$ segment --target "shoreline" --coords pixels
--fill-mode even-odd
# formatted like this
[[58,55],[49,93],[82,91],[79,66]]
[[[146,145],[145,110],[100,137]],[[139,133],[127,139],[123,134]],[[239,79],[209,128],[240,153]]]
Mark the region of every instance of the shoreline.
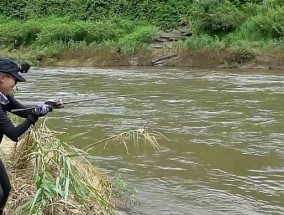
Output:
[[42,57],[39,62],[39,66],[50,66],[73,67],[80,67],[84,66],[89,67],[111,67],[130,66],[137,67],[141,66],[160,67],[179,67],[200,68],[233,69],[239,68],[240,69],[255,69],[278,70],[284,69],[284,52],[275,52],[275,51],[263,53],[259,53],[255,55],[229,50],[228,49],[224,50],[203,49],[197,50],[177,50],[173,49],[165,50],[156,50],[149,52],[130,55],[128,54],[118,53],[112,50],[87,50],[89,49],[73,50],[64,50],[60,52],[52,58]]
[[239,69],[243,70],[250,69],[275,70],[284,70],[284,50],[257,51],[250,51],[242,49],[235,50],[231,48],[222,49],[204,48],[188,50],[190,49],[166,48],[165,47],[161,49],[153,49],[145,51],[142,50],[135,54],[126,53],[120,52],[114,49],[93,49],[89,48],[63,49],[51,55],[33,50],[25,48],[21,48],[18,50],[5,51],[5,50],[0,51],[0,55],[4,57],[9,58],[19,63],[28,62],[33,66],[46,67],[52,66],[67,67],[151,67],[181,67],[196,68],[200,69],[204,68],[217,69]]

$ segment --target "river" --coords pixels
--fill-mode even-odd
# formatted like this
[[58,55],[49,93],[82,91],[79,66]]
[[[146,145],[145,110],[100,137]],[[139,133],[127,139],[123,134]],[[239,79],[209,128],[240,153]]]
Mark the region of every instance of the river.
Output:
[[49,98],[63,98],[68,101],[92,98],[97,100],[66,105],[64,109],[54,110],[49,116],[48,124],[51,128],[71,134],[86,133],[72,140],[72,144],[80,148],[114,134],[148,125],[168,137],[170,141],[161,138],[159,142],[164,148],[156,153],[149,145],[141,145],[138,149],[130,146],[128,155],[123,145],[119,144],[98,145],[94,152],[94,160],[106,174],[112,177],[118,173],[130,188],[135,187],[137,191],[136,202],[127,214],[159,215],[172,214],[246,214],[284,214],[284,71],[271,71],[255,70],[249,71],[229,70],[192,70],[188,68],[137,67],[119,68],[34,68],[25,76],[29,82],[18,84],[19,91],[16,96],[22,103],[42,101]]

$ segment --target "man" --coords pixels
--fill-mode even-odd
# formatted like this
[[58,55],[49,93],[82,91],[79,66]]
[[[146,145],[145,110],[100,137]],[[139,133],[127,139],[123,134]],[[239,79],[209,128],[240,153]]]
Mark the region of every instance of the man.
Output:
[[[14,114],[25,119],[22,123],[17,126],[14,125],[7,114],[7,113],[14,109],[23,109],[27,108],[27,107],[18,102],[12,95],[14,86],[19,82],[24,82],[27,80],[19,74],[20,70],[17,64],[10,60],[5,58],[0,57],[0,144],[4,135],[13,141],[17,142],[24,133],[33,125],[37,122],[38,118],[46,115],[47,113],[52,111],[52,106],[44,103],[45,102],[39,103],[33,109],[26,111],[15,112]],[[9,196],[9,194],[11,187],[10,181],[4,165],[0,157],[0,215],[6,214],[4,209]]]

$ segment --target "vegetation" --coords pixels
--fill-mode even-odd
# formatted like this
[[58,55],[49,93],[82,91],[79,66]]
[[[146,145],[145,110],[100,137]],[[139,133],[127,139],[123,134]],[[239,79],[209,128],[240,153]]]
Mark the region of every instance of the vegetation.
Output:
[[[93,50],[106,49],[129,55],[150,50],[148,44],[154,41],[162,30],[170,30],[182,25],[186,25],[190,27],[193,36],[182,42],[174,45],[179,48],[197,48],[212,47],[221,49],[233,47],[251,49],[258,51],[263,49],[283,49],[284,27],[284,4],[282,0],[201,0],[197,1],[189,0],[166,0],[162,1],[152,0],[143,0],[139,1],[133,0],[112,0],[78,0],[74,1],[64,0],[20,0],[10,1],[6,0],[0,2],[0,44],[2,48],[1,53],[23,61],[16,52],[21,49],[21,53],[26,53],[26,58],[36,63],[43,57],[53,58],[64,49],[89,49]],[[240,43],[244,47],[238,47]]]
[[[130,55],[151,51],[149,44],[156,40],[161,31],[169,31],[181,26],[189,26],[191,35],[188,39],[174,43],[172,48],[185,51],[196,49],[204,49],[221,50],[228,49],[238,56],[238,61],[242,62],[254,58],[257,52],[265,50],[284,51],[284,0],[173,0],[127,0],[39,0],[35,1],[29,0],[1,0],[0,5],[0,54],[18,61],[31,60],[33,64],[37,64],[45,58],[56,60],[60,58],[60,54],[68,50],[75,56],[81,55],[82,50],[89,52],[89,56],[99,55],[106,50],[111,54]],[[17,170],[13,176],[13,183],[22,191],[14,190],[12,200],[9,204],[10,208],[20,214],[36,214],[56,212],[63,215],[63,210],[72,214],[77,213],[91,214],[92,210],[98,214],[112,211],[114,207],[111,200],[117,188],[95,168],[88,154],[95,145],[104,142],[108,143],[115,140],[125,145],[128,153],[127,141],[133,141],[136,145],[142,138],[145,142],[150,142],[155,149],[160,149],[155,137],[162,136],[158,133],[150,132],[144,128],[120,134],[95,143],[86,148],[87,151],[80,150],[63,143],[43,124],[38,129],[29,133],[17,147],[11,163],[11,168]],[[26,174],[26,170],[31,171],[31,175]],[[97,180],[92,180],[95,174]]]
[[123,201],[133,201],[133,199],[125,199],[124,191],[128,196],[130,190],[123,181],[119,177],[115,177],[114,181],[110,181],[94,164],[93,157],[90,152],[99,144],[103,143],[108,144],[114,142],[123,144],[128,152],[128,145],[130,144],[137,148],[139,143],[140,145],[150,143],[155,150],[161,149],[156,139],[164,136],[160,133],[143,128],[133,130],[116,135],[86,146],[84,150],[76,148],[58,139],[59,133],[48,129],[45,120],[27,134],[18,142],[11,155],[9,161],[10,176],[12,180],[13,188],[12,194],[9,199],[8,205],[9,211],[15,214],[108,214],[114,213],[116,206],[114,199],[119,198],[122,206],[125,202]]

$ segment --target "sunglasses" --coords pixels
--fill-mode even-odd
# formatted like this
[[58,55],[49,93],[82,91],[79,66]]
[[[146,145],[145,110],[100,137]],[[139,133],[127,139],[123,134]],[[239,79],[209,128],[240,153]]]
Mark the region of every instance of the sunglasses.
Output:
[[15,80],[15,84],[17,84],[18,81],[17,80],[14,76],[7,74],[2,74],[2,75],[7,77],[10,78],[14,79]]

